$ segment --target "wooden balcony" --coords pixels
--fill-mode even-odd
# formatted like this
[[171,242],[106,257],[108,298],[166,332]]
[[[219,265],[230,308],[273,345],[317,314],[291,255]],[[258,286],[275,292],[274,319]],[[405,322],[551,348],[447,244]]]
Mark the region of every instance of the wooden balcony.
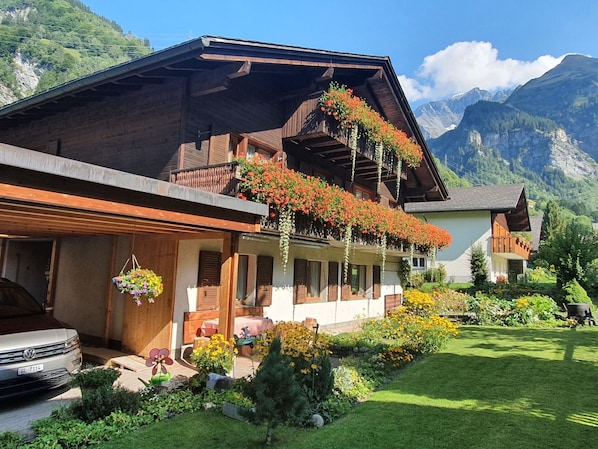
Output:
[[493,236],[491,242],[491,252],[502,256],[508,259],[516,259],[529,260],[532,247],[530,243],[512,235],[501,236]]
[[[324,115],[320,109],[319,94],[293,106],[288,118],[282,129],[282,136],[286,143],[286,148],[292,150],[299,155],[308,152],[313,156],[324,158],[336,166],[341,166],[350,172],[352,165],[352,145],[356,151],[355,176],[370,182],[378,182],[378,165],[375,145],[370,141],[364,138],[358,139],[356,143],[351,139],[351,130],[341,129],[334,120]],[[385,152],[382,162],[381,182],[396,181],[396,172],[398,164],[398,158],[394,154]]]
[[192,187],[209,192],[231,196],[237,196],[240,177],[238,173],[238,162],[232,162],[204,167],[177,170],[170,173],[170,182],[176,184],[188,187]]

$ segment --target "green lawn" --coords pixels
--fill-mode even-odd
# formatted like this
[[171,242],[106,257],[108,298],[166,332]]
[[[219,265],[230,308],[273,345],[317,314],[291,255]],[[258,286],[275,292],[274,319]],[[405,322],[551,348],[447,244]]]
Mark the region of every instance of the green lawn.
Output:
[[[274,434],[276,448],[335,448],[490,449],[598,448],[598,328],[546,329],[479,327],[462,327],[460,336],[444,351],[412,364],[393,381],[344,418],[319,430],[277,428]],[[244,449],[264,446],[265,430],[231,420],[212,412],[198,412],[177,417],[114,440],[100,448],[142,448],[181,449],[203,447],[213,449],[227,448]]]

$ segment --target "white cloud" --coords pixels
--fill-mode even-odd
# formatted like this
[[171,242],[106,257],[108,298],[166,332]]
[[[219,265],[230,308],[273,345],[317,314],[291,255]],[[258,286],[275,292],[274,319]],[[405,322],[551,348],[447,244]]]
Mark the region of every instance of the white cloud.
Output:
[[492,43],[484,42],[458,42],[434,54],[425,57],[424,61],[416,73],[416,80],[402,75],[398,77],[407,97],[410,102],[436,100],[471,90],[476,87],[490,91],[515,87],[540,76],[560,63],[564,56],[556,57],[548,55],[541,56],[533,61],[523,61],[512,59],[498,60],[498,50],[492,47]]

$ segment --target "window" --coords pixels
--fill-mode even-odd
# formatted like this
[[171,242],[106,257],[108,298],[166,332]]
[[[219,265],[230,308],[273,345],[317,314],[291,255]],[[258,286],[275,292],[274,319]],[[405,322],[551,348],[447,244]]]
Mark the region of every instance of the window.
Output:
[[229,158],[236,157],[244,158],[248,160],[253,160],[258,159],[264,161],[271,159],[278,151],[274,148],[246,137],[237,136],[233,136],[230,140]]
[[423,257],[414,257],[412,260],[412,267],[415,268],[422,268],[422,269],[426,267],[426,259]]
[[370,200],[374,201],[376,195],[372,191],[365,189],[361,187],[355,186],[354,189],[354,193],[357,199],[366,200],[364,201]]
[[320,296],[320,286],[321,266],[321,262],[317,261],[307,261],[307,283],[308,297],[319,298]]
[[366,288],[366,266],[362,265],[350,265],[350,276],[351,294],[354,296],[365,296]]
[[319,261],[309,261],[305,259],[295,259],[294,268],[294,303],[299,304],[309,302],[316,302],[321,300],[322,272],[322,263]]
[[[365,265],[359,265],[349,264],[346,283],[343,279],[341,290],[341,300],[359,299],[363,299],[368,295],[368,290],[371,286],[372,277],[368,280],[368,267]],[[372,276],[372,272],[370,270],[369,275]]]

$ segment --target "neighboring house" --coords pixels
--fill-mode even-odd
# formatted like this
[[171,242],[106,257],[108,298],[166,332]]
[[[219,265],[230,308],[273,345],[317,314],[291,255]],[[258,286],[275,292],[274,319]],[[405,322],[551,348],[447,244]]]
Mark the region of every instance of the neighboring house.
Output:
[[[512,234],[514,232],[531,232],[524,184],[480,186],[461,188],[449,188],[449,200],[442,202],[412,203],[405,204],[405,211],[449,231],[453,238],[452,246],[438,252],[435,263],[444,265],[448,278],[456,282],[471,282],[470,257],[472,246],[479,244],[486,251],[490,281],[496,281],[499,276],[512,280],[525,271],[532,247],[527,240]],[[428,258],[428,269],[433,262]]]
[[[419,224],[411,221],[403,237],[391,239],[383,252],[379,239],[353,235],[351,250],[346,254],[342,233],[297,213],[286,266],[281,259],[278,225],[265,205],[239,200],[238,159],[268,159],[283,167],[322,179],[359,197],[378,201],[381,205],[399,208],[407,201],[444,201],[448,194],[399,84],[389,59],[205,36],[51,89],[0,109],[0,140],[2,146],[0,198],[1,274],[41,290],[40,300],[48,300],[56,317],[72,324],[86,339],[146,356],[152,347],[184,348],[214,329],[230,337],[249,316],[257,322],[316,319],[320,325],[334,326],[362,318],[382,315],[402,292],[398,268],[416,240],[416,253],[424,256],[434,243],[419,240]],[[352,151],[348,137],[330,124],[317,101],[332,81],[350,87],[376,111],[420,146],[424,155],[418,167],[398,164],[394,155],[381,160],[361,141]],[[142,267],[151,268],[164,278],[164,292],[154,304],[138,306],[115,289],[110,280],[134,253]],[[443,234],[431,226],[430,233]]]

